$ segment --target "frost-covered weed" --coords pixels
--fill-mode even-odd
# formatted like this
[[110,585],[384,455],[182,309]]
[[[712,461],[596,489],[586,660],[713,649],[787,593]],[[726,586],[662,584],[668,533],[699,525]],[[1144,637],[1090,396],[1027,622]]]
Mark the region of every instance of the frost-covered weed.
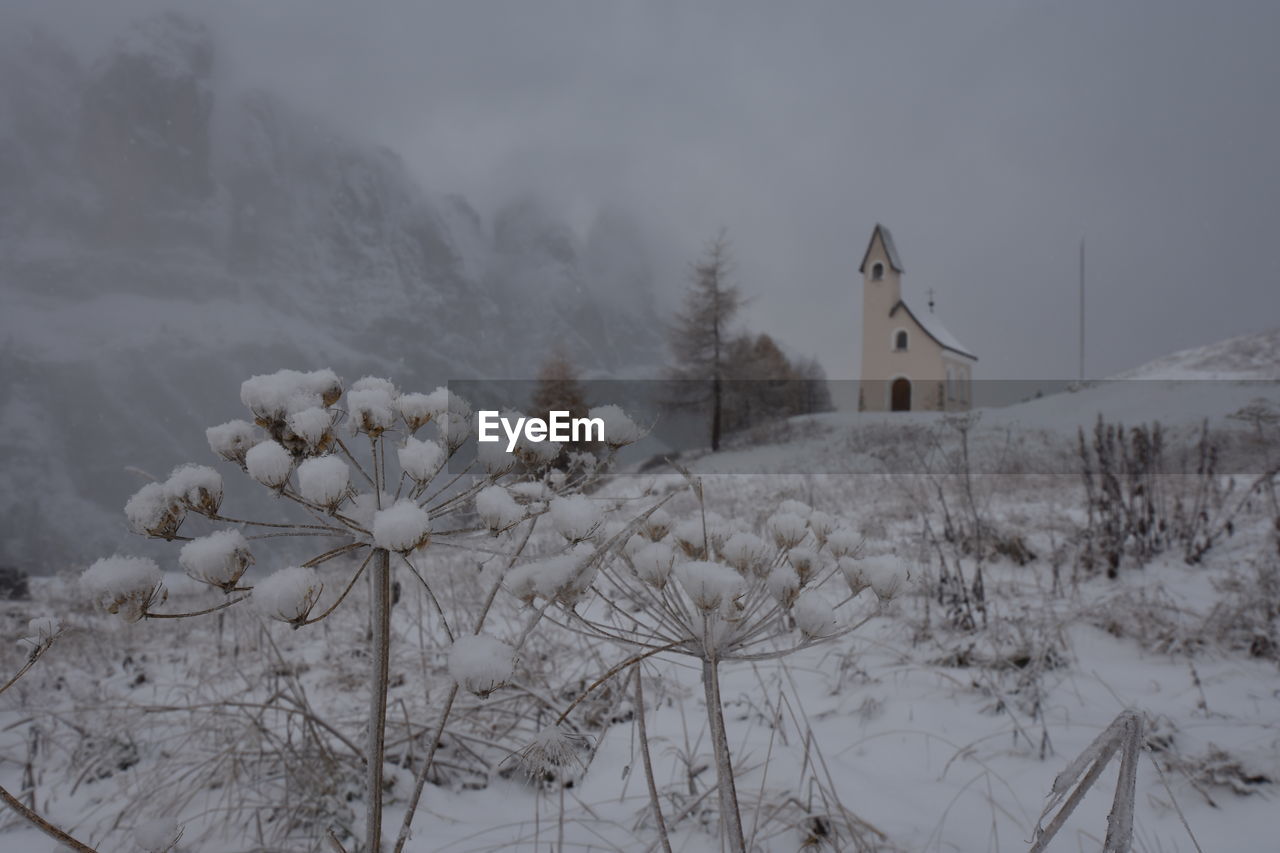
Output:
[[[529,597],[552,597],[566,603],[586,591],[595,576],[590,570],[617,541],[591,544],[603,528],[605,508],[577,492],[609,464],[592,457],[564,469],[551,467],[561,448],[524,442],[513,455],[488,453],[456,472],[445,471],[473,432],[470,404],[443,388],[430,393],[402,393],[387,379],[365,376],[346,390],[333,371],[284,371],[250,378],[241,385],[241,399],[254,421],[233,420],[205,431],[211,450],[298,511],[298,519],[247,519],[222,513],[222,476],[209,466],[179,465],[165,482],[146,484],[125,504],[131,529],[152,538],[185,541],[176,559],[189,576],[226,594],[222,604],[192,613],[159,612],[167,596],[159,566],[152,560],[120,556],[97,561],[81,577],[84,592],[100,607],[129,621],[202,615],[248,601],[260,615],[301,628],[326,618],[341,605],[362,575],[370,576],[371,703],[368,727],[365,850],[380,850],[392,572],[403,567],[435,598],[422,558],[437,541],[452,541],[460,547],[476,536],[493,536],[511,568],[525,549],[534,520],[548,512],[566,550],[511,573],[506,585],[517,586],[524,571]],[[509,682],[523,635],[514,647],[480,632],[494,596],[469,619],[475,633],[449,638],[449,670],[461,688],[483,696]],[[263,550],[270,540],[282,536],[320,541],[312,559],[277,567]],[[604,406],[598,414],[613,425],[614,450],[640,434],[623,410]],[[351,561],[346,579],[334,590],[325,587],[316,568],[342,557]],[[418,770],[415,793],[396,845],[401,850],[432,759]],[[165,849],[168,830],[137,838],[146,849]],[[193,537],[183,533],[192,515],[215,526]],[[244,575],[257,562],[269,571],[264,579],[249,584]],[[431,427],[435,437],[415,434]],[[454,702],[448,699],[441,726]]]

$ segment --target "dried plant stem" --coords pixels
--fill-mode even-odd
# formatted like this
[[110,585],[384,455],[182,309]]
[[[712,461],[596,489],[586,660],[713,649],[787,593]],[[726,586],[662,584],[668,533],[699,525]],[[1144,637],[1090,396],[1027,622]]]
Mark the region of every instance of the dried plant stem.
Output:
[[424,763],[415,780],[415,787],[394,848],[395,853],[401,853],[409,838],[414,813],[422,795],[428,773],[434,762],[434,758],[459,689],[455,682],[451,687],[432,737]]
[[376,549],[372,575],[371,617],[372,627],[372,659],[371,664],[369,734],[368,746],[366,853],[381,853],[382,781],[389,665],[390,619],[390,553],[385,549]]
[[638,664],[634,666],[635,689],[635,712],[639,742],[650,800],[660,840],[665,853],[672,853],[672,851],[656,785],[647,735],[641,669]]
[[722,833],[728,842],[730,853],[745,853],[745,843],[732,766],[731,755],[724,723],[718,678],[718,662],[712,657],[703,658],[703,680],[706,702],[706,710],[716,762]]
[[23,818],[39,830],[77,853],[98,853],[95,849],[79,841],[64,831],[55,826],[15,797],[7,790],[0,785],[0,798]]

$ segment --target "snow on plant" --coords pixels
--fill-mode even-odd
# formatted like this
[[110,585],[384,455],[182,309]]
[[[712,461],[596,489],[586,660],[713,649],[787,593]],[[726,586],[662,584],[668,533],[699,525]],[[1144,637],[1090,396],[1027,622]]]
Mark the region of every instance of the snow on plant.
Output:
[[[403,566],[430,591],[430,574],[415,565],[442,539],[516,564],[537,518],[549,511],[567,549],[523,570],[528,594],[571,604],[592,584],[594,569],[614,539],[595,548],[585,542],[602,528],[603,508],[577,493],[605,468],[595,460],[563,470],[552,466],[560,447],[521,445],[514,456],[490,454],[447,472],[473,430],[471,405],[443,387],[429,393],[401,393],[390,380],[365,376],[346,390],[334,371],[281,371],[246,379],[239,394],[253,420],[232,420],[205,430],[209,448],[299,512],[299,519],[246,519],[222,512],[223,479],[215,469],[197,465],[178,466],[166,481],[147,484],[128,500],[125,510],[131,529],[149,537],[183,542],[177,561],[188,575],[225,593],[222,604],[194,613],[167,613],[155,609],[167,599],[159,566],[152,560],[117,555],[94,563],[80,578],[85,593],[104,609],[129,621],[197,616],[248,602],[264,616],[301,628],[326,618],[344,602],[359,578],[369,574],[372,636],[364,850],[380,850],[392,570]],[[449,632],[451,673],[464,688],[483,695],[509,681],[517,649],[483,636],[456,638]],[[276,567],[260,550],[267,540],[283,536],[321,541],[312,559]],[[351,561],[344,582],[331,592],[321,581],[316,568],[344,557]],[[395,847],[401,851],[435,750],[417,774],[416,789]],[[214,528],[186,536],[182,529],[190,516],[200,516]],[[255,584],[246,582],[245,574],[256,562],[270,572]],[[468,546],[466,540],[488,534],[501,537],[496,545]],[[630,420],[620,409],[605,412],[623,433]],[[475,622],[478,636],[493,599],[491,594]],[[506,585],[520,586],[520,572],[513,572]],[[443,726],[453,702],[449,698],[439,724]],[[429,427],[436,435],[417,435]]]
[[590,538],[597,530],[603,518],[603,513],[593,500],[581,494],[567,497],[557,497],[550,502],[551,519],[554,526],[568,541],[577,542]]
[[458,638],[450,648],[448,659],[448,669],[452,678],[465,689],[483,698],[508,682],[514,673],[515,651],[510,645],[488,635],[479,634]]
[[189,541],[180,550],[178,560],[180,565],[189,576],[196,580],[219,588],[226,592],[233,591],[244,573],[253,562],[248,543],[241,531],[227,528]]
[[[616,666],[589,687],[521,756],[521,761],[539,771],[580,754],[564,746],[565,724],[569,711],[605,679],[652,655],[665,653],[693,657],[701,663],[707,716],[716,761],[722,835],[736,853],[746,850],[720,696],[719,667],[726,662],[774,660],[853,631],[877,613],[881,602],[901,592],[910,578],[903,564],[886,559],[861,566],[853,558],[861,541],[831,517],[796,501],[782,501],[758,533],[739,520],[727,520],[705,509],[702,482],[683,471],[697,502],[696,510],[673,526],[665,510],[654,508],[641,517],[597,537],[596,546],[528,563],[507,574],[507,590],[536,609],[535,618],[555,607],[564,626],[591,638],[614,642],[635,649],[635,656]],[[839,610],[873,585],[879,597],[859,619],[842,618]],[[839,596],[825,587],[841,573],[850,581],[850,592]]]
[[119,556],[96,560],[81,576],[81,585],[88,596],[109,613],[120,615],[126,622],[136,622],[145,616],[149,607],[155,603],[163,602],[165,595],[162,590],[162,573],[157,563],[152,559]]

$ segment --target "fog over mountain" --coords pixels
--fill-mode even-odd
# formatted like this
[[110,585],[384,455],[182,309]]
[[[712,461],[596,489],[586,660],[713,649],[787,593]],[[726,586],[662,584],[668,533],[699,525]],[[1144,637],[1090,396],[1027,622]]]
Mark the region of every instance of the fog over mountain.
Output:
[[371,372],[426,391],[452,377],[529,377],[556,342],[590,374],[618,376],[653,370],[661,344],[651,291],[651,249],[642,230],[620,209],[601,214],[580,236],[541,200],[528,195],[503,206],[488,223],[462,197],[434,193],[414,180],[397,153],[351,138],[266,91],[235,91],[220,83],[218,46],[204,25],[185,16],[165,14],[141,20],[96,61],[86,63],[56,37],[32,24],[0,31],[0,421],[0,560],[34,568],[119,546],[127,539],[119,507],[143,479],[124,473],[131,464],[159,477],[189,458],[205,462],[204,427],[241,415],[237,392],[244,377],[285,367],[332,367],[349,381]]

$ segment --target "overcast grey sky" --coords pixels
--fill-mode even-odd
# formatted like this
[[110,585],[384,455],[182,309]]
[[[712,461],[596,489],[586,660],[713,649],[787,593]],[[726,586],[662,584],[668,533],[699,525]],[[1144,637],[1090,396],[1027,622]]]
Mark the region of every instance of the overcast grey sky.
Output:
[[[821,2],[362,2],[339,0],[224,0],[181,5],[209,20],[220,33],[221,67],[238,84],[268,87],[402,154],[426,187],[465,194],[486,214],[504,199],[532,189],[547,194],[583,224],[601,204],[634,209],[686,260],[722,225],[736,244],[739,284],[753,297],[746,322],[820,358],[834,378],[855,376],[860,323],[858,261],[876,220],[891,227],[903,257],[908,298],[919,304],[932,286],[944,321],[980,357],[979,378],[1070,376],[1075,373],[1076,254],[1082,234],[1089,244],[1089,372],[1107,375],[1173,350],[1280,324],[1280,3],[1271,2]],[[35,14],[74,32],[87,48],[137,13],[165,5],[131,0],[110,3],[41,1]],[[679,285],[679,263],[664,266],[668,287]]]

